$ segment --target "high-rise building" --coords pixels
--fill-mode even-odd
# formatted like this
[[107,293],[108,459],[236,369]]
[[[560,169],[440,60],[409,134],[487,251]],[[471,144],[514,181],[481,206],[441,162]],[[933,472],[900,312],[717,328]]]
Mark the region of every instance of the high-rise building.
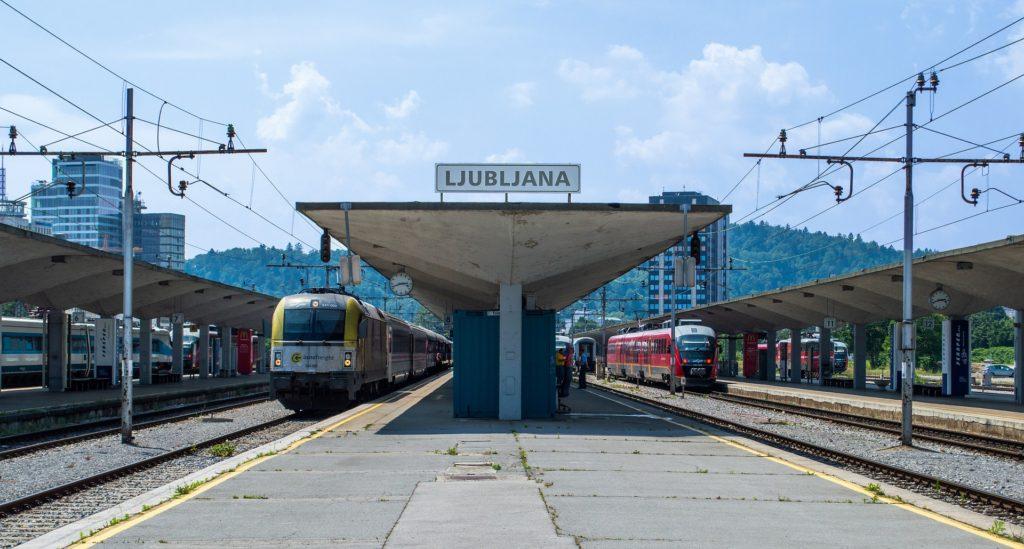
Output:
[[[122,252],[122,167],[119,161],[106,160],[99,155],[83,155],[71,159],[59,158],[52,161],[52,178],[50,182],[40,181],[32,186],[32,222],[47,228],[56,236],[80,244],[112,252]],[[178,270],[184,269],[184,243],[185,219],[183,215],[166,213],[141,213],[145,207],[141,199],[137,197],[133,229],[135,259]]]
[[136,259],[160,266],[178,270],[184,270],[184,247],[185,217],[179,214],[167,213],[143,213],[145,206],[141,198],[137,197],[135,202],[136,206],[136,213],[134,217],[134,232],[133,236]]
[[45,234],[49,234],[49,229],[27,219],[25,209],[26,203],[21,200],[12,200],[7,197],[6,190],[6,169],[0,165],[0,223]]
[[[727,237],[728,215],[698,232],[701,243],[700,259],[697,269],[697,306],[725,300],[726,296]],[[682,242],[645,263],[644,268],[648,269],[647,286],[647,313],[653,316],[671,312],[673,290],[675,293],[675,305],[677,309],[689,309],[691,302],[691,289],[674,286],[673,260],[678,256],[688,256],[691,250],[689,238],[685,238]],[[660,195],[649,197],[649,203],[656,204],[718,205],[718,201],[702,193],[691,191],[664,192]]]
[[[80,244],[108,251],[119,252],[122,246],[120,209],[122,188],[122,166],[118,160],[107,160],[99,155],[82,155],[72,158],[57,158],[52,161],[51,182],[41,181],[32,185],[33,195],[31,205],[32,221],[50,229],[53,235]],[[69,181],[74,183],[73,189],[68,185]],[[69,196],[69,191],[73,192],[74,196]]]

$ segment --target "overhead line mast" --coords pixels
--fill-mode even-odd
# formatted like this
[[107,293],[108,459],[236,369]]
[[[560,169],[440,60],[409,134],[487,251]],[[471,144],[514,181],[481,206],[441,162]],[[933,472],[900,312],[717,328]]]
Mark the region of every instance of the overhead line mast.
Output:
[[[31,156],[69,158],[90,155],[122,155],[125,159],[125,180],[122,201],[122,251],[124,260],[123,273],[123,312],[122,329],[123,345],[120,370],[121,394],[121,443],[130,444],[133,439],[133,397],[132,393],[133,353],[132,333],[133,313],[133,255],[134,241],[133,237],[134,215],[133,167],[136,157],[169,155],[173,158],[198,155],[252,153],[266,153],[267,149],[235,149],[231,140],[234,133],[233,127],[229,124],[229,141],[227,146],[222,145],[217,149],[182,150],[172,151],[136,151],[133,137],[134,121],[134,88],[127,88],[125,98],[125,151],[48,151],[44,145],[35,151],[17,151],[14,141],[17,135],[13,128],[10,132],[11,143],[7,150],[0,150],[0,156]],[[69,185],[69,195],[74,198],[73,186]],[[184,196],[183,189],[178,196]]]
[[[850,169],[849,189],[845,193],[842,185],[833,185],[822,182],[833,190],[837,202],[843,202],[853,195],[853,165],[849,162],[896,162],[904,164],[905,175],[902,283],[902,312],[900,349],[902,354],[901,368],[902,420],[901,442],[908,446],[912,445],[912,412],[915,351],[915,328],[913,320],[913,304],[912,285],[914,220],[913,165],[917,163],[957,163],[965,165],[961,175],[961,198],[969,204],[977,205],[980,190],[973,189],[969,200],[964,193],[963,175],[967,168],[997,164],[1024,164],[1024,134],[1020,141],[1022,151],[1020,159],[1011,159],[1008,153],[1000,159],[972,158],[918,158],[913,156],[913,133],[916,128],[913,117],[917,94],[928,92],[936,93],[939,82],[937,75],[933,70],[926,85],[923,73],[918,74],[915,86],[908,91],[905,98],[906,116],[905,130],[906,156],[901,158],[889,157],[848,156],[849,152],[843,156],[820,155],[807,155],[802,149],[797,156],[787,155],[783,145],[778,154],[744,153],[745,158],[799,159],[804,160],[825,160],[830,164],[839,164]],[[813,187],[815,182],[797,192]]]

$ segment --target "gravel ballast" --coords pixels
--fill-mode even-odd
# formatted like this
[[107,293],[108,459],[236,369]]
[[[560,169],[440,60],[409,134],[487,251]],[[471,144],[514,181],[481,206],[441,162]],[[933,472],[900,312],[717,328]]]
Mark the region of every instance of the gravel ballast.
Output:
[[[169,460],[158,465],[43,504],[26,511],[0,519],[0,548],[12,547],[58,528],[94,514],[214,464],[223,458],[213,456],[208,450],[200,449],[193,453]],[[231,440],[237,454],[279,439],[316,423],[320,420],[316,418],[300,418],[290,420]],[[221,432],[226,433],[274,418],[268,415],[262,421],[251,421],[244,424],[239,421],[232,423],[222,422],[218,425],[229,425]],[[217,435],[211,432],[206,434],[205,438],[211,438]],[[286,416],[288,412],[280,414]]]
[[292,414],[275,401],[268,401],[237,408],[137,430],[134,443],[130,445],[121,444],[119,436],[115,435],[64,445],[0,461],[0,501],[9,501],[164,453],[171,450],[201,442],[210,438]]
[[920,441],[910,448],[902,446],[898,436],[880,432],[813,418],[708,398],[700,394],[688,393],[685,398],[671,396],[666,389],[617,381],[593,381],[598,383],[697,412],[724,418],[741,424],[782,435],[831,449],[1009,497],[1024,500],[1024,461],[991,455],[952,445]]

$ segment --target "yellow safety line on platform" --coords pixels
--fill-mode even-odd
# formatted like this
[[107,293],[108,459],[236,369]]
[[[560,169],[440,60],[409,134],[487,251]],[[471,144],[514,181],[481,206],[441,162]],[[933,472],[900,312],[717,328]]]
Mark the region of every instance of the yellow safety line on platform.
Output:
[[[876,494],[854,483],[823,472],[813,470],[789,461],[746,446],[741,443],[719,436],[690,425],[659,417],[664,421],[695,432],[727,445],[747,452],[798,471],[824,479],[873,499],[875,498],[888,504],[992,541],[1005,546],[1024,549],[1024,544],[1017,542],[945,516],[930,510],[899,501],[887,496]],[[589,393],[641,412],[644,411],[628,403],[588,390]]]
[[430,387],[430,393],[435,389],[434,384],[442,384],[450,378],[450,373],[444,373],[437,379],[427,379],[409,388],[409,393],[404,389],[393,395],[389,395],[387,399],[339,421],[313,434],[295,441],[284,449],[273,454],[255,458],[242,464],[231,470],[219,474],[201,485],[188,494],[170,499],[117,524],[103,529],[73,544],[76,547],[91,547],[106,540],[178,505],[224,482],[269,459],[289,452],[310,441],[317,439],[339,427],[360,417],[384,405],[396,402],[426,387]]

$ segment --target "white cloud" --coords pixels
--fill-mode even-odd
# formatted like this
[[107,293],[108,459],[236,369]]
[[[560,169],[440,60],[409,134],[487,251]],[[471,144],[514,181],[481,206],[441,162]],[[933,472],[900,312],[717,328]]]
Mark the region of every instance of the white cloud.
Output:
[[318,105],[326,106],[329,111],[335,108],[333,102],[328,94],[330,83],[315,67],[312,62],[302,62],[291,67],[291,80],[283,86],[280,96],[289,100],[277,108],[271,115],[261,118],[257,123],[257,135],[263,139],[274,141],[288,138],[295,126],[299,123],[300,119]]
[[375,155],[376,159],[383,163],[398,164],[417,161],[430,162],[439,161],[441,156],[448,151],[448,144],[443,141],[433,140],[427,137],[422,131],[418,133],[404,133],[397,139],[384,139],[377,143]]
[[614,147],[614,154],[621,158],[646,161],[655,160],[665,156],[680,142],[679,137],[675,132],[669,131],[661,132],[645,139],[636,137],[632,129],[627,127],[620,127],[616,129],[617,137]]
[[491,154],[486,157],[485,161],[489,163],[505,163],[526,162],[525,157],[520,149],[514,147],[508,149],[501,153]]
[[531,107],[534,103],[534,96],[537,86],[535,82],[517,82],[508,87],[505,91],[506,95],[513,105],[517,107],[524,108]]
[[[598,62],[572,59],[563,60],[558,68],[563,80],[579,88],[582,98],[587,101],[644,98],[641,107],[650,105],[661,114],[644,131],[638,123],[616,129],[613,153],[622,161],[684,165],[697,161],[698,154],[722,155],[721,143],[749,141],[749,119],[763,120],[766,112],[774,111],[779,105],[828,97],[828,86],[812,80],[804,67],[796,62],[767,60],[759,46],[744,48],[710,42],[702,49],[700,57],[692,60],[679,70],[666,70],[652,66],[641,51],[627,45],[612,45]],[[843,120],[848,127],[851,121]]]
[[578,59],[563,59],[558,68],[558,76],[566,82],[579,86],[585,101],[596,101],[604,99],[627,99],[638,96],[639,91],[631,82],[631,67],[644,59],[642,55],[638,58],[630,52],[639,52],[627,46],[612,46],[607,53],[608,60],[615,66],[597,66]]
[[408,117],[411,113],[417,109],[421,102],[419,94],[414,90],[410,90],[404,98],[391,105],[386,105],[384,109],[387,116],[393,119],[402,119]]
[[634,62],[639,62],[644,60],[644,56],[639,50],[627,45],[612,45],[608,51],[608,56],[610,59]]

